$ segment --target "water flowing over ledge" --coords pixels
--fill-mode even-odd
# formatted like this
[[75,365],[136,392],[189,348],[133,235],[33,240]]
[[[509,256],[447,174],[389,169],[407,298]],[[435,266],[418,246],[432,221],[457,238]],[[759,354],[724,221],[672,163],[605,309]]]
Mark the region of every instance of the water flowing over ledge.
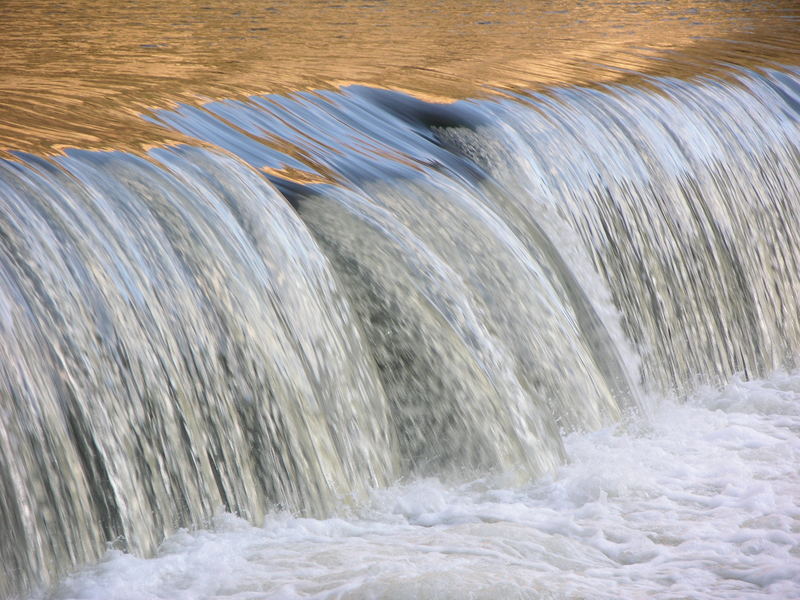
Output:
[[[275,507],[322,518],[364,505],[372,490],[403,478],[429,476],[461,482],[488,474],[515,487],[555,470],[574,449],[562,437],[607,427],[630,411],[655,411],[647,399],[723,382],[739,371],[752,378],[795,367],[800,337],[800,239],[793,225],[800,215],[800,74],[792,67],[733,71],[726,78],[653,79],[647,87],[565,88],[490,100],[432,104],[395,92],[359,86],[155,111],[153,121],[198,143],[153,149],[146,155],[71,150],[49,159],[22,153],[0,163],[0,384],[5,403],[0,414],[0,594],[54,582],[71,568],[97,560],[110,539],[136,555],[150,555],[175,528],[203,524],[221,508],[256,523]],[[796,454],[796,421],[787,443]]]

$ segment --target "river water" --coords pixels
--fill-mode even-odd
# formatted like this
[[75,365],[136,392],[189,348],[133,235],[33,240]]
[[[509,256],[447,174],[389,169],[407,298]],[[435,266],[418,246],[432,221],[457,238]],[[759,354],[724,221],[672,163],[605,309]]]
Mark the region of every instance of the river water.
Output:
[[0,596],[31,598],[786,598],[800,596],[800,236],[793,225],[800,220],[800,14],[792,3],[711,2],[311,3],[11,3],[1,10],[0,135]]

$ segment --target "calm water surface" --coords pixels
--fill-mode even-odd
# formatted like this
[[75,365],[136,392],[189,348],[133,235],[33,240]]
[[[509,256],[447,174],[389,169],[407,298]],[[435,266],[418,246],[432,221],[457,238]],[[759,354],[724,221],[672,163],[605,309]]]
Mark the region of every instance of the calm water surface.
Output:
[[48,2],[5,0],[0,8],[0,151],[19,150],[46,153],[67,147],[137,149],[184,139],[171,132],[145,125],[137,115],[154,107],[165,108],[180,102],[199,104],[209,99],[242,98],[253,94],[334,88],[355,83],[410,91],[423,98],[443,102],[511,89],[541,89],[549,85],[638,82],[646,75],[686,76],[718,72],[726,66],[795,63],[799,32],[797,3],[790,0],[767,2],[735,1],[512,1],[358,2],[349,1],[259,2],[236,0],[229,2],[86,1]]

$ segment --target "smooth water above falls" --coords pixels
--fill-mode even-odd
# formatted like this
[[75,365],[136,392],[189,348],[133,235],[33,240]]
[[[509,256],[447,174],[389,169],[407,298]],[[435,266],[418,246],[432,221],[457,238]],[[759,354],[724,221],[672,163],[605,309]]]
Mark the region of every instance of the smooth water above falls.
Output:
[[[790,598],[800,592],[800,232],[800,75],[790,42],[760,65],[720,59],[712,72],[686,61],[675,77],[655,70],[595,84],[492,86],[494,94],[446,103],[373,85],[322,85],[289,93],[228,94],[228,99],[163,102],[140,112],[130,144],[106,131],[111,149],[77,149],[87,111],[70,124],[33,129],[28,111],[14,124],[3,119],[27,93],[13,91],[0,110],[0,597],[104,598],[479,597],[562,598]],[[118,100],[121,114],[148,80],[133,78]]]

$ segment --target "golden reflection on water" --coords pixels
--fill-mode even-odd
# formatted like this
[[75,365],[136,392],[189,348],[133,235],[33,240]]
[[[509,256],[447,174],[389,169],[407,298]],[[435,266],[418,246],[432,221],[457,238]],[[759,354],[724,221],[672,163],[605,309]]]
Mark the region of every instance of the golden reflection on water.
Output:
[[182,141],[179,135],[143,121],[139,116],[150,108],[265,93],[332,87],[356,83],[402,89],[437,102],[485,94],[492,90],[623,81],[645,74],[687,76],[712,71],[724,63],[752,66],[772,62],[796,63],[800,37],[800,9],[793,0],[762,3],[740,0],[571,1],[495,0],[316,1],[196,0],[73,0],[57,4],[35,0],[0,0],[0,150],[19,150],[46,154],[68,147],[140,150],[154,145]]

